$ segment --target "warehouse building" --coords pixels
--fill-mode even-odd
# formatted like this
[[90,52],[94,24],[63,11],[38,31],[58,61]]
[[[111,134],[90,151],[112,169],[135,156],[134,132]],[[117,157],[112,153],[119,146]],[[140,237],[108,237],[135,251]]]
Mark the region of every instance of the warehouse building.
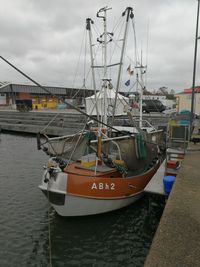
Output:
[[94,90],[84,89],[66,88],[60,87],[44,86],[45,90],[38,86],[33,85],[15,84],[10,83],[6,82],[0,82],[0,107],[11,107],[15,108],[20,103],[27,103],[29,106],[31,102],[31,108],[33,109],[54,108],[61,107],[64,102],[66,101],[70,103],[79,107],[82,105],[84,98],[92,95]]

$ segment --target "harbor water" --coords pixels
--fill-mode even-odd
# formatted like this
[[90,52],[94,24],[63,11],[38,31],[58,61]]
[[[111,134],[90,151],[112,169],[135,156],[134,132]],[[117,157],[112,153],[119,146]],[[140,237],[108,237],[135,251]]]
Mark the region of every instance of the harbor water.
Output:
[[[47,200],[38,188],[40,183],[43,170],[43,166],[47,160],[47,156],[41,151],[37,150],[36,138],[33,136],[21,136],[2,133],[0,136],[0,160],[1,164],[0,173],[0,261],[0,267],[36,266],[34,267],[49,266],[49,260],[51,254],[53,267],[76,266],[110,267],[125,266],[143,266],[147,254],[160,219],[164,206],[163,201],[145,196],[142,199],[126,208],[114,212],[101,215],[73,218],[63,218],[57,215],[49,206]],[[49,224],[50,228],[51,250],[49,248]]]

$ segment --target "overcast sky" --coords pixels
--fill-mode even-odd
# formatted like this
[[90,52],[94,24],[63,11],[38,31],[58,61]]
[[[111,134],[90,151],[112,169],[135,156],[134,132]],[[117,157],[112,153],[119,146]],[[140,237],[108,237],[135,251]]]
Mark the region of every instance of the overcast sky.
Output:
[[[83,85],[84,71],[84,66],[78,68],[78,63],[81,59],[80,54],[85,26],[85,18],[90,17],[96,20],[96,12],[101,8],[105,6],[113,7],[108,13],[111,18],[112,25],[108,26],[108,30],[112,30],[114,23],[120,18],[121,14],[127,6],[131,6],[134,10],[137,35],[138,48],[143,51],[145,62],[147,58],[148,73],[147,78],[147,89],[157,89],[163,86],[179,91],[192,85],[192,78],[197,5],[197,0],[103,0],[72,0],[0,0],[0,54],[41,84],[46,85],[69,87]],[[19,74],[4,62],[0,60],[0,81],[8,81],[16,83],[31,83]],[[196,83],[200,83],[199,68],[197,68],[197,78]],[[123,72],[127,71],[125,66]],[[127,77],[123,74],[124,79]]]

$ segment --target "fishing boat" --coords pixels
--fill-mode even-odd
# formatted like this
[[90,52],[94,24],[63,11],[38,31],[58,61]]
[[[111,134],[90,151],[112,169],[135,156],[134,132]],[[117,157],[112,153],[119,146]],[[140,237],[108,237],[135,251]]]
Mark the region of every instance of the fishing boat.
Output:
[[[97,98],[94,104],[94,109],[96,109],[96,118],[86,114],[88,118],[87,122],[82,130],[76,134],[57,137],[50,137],[43,135],[44,140],[41,141],[41,136],[38,137],[38,149],[42,148],[44,152],[50,156],[47,166],[45,168],[41,183],[39,187],[46,196],[49,202],[59,215],[64,216],[81,216],[99,214],[116,210],[124,207],[136,201],[143,195],[145,187],[160,166],[162,159],[162,155],[161,146],[163,138],[162,132],[155,129],[147,130],[142,129],[141,118],[137,126],[133,121],[130,112],[129,115],[131,125],[128,130],[120,129],[109,123],[107,111],[107,92],[112,89],[111,82],[107,75],[106,44],[108,43],[107,36],[112,35],[107,33],[107,12],[111,8],[106,7],[101,9],[97,12],[97,17],[103,20],[104,28],[104,32],[101,36],[101,42],[103,46],[104,58],[102,85],[102,93],[104,97],[102,110],[98,111]],[[126,17],[126,23],[133,18],[133,10],[129,6],[123,13]],[[119,85],[119,77],[115,91],[116,98],[113,104],[114,110],[116,109],[116,102]],[[86,28],[90,30],[91,19],[87,19]],[[119,66],[119,74],[122,64],[121,59],[123,58],[121,54]],[[91,53],[92,65],[94,70],[93,58]],[[98,95],[95,91],[95,99]],[[127,32],[127,26],[124,31]],[[96,122],[95,128],[93,122]]]

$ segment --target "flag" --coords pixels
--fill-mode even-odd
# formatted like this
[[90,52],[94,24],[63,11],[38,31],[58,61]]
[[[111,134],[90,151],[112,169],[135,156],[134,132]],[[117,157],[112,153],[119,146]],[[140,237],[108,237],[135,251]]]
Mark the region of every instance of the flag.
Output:
[[130,84],[130,80],[127,80],[125,83],[126,86],[129,86]]
[[127,70],[129,74],[129,75],[133,75],[134,73],[133,69],[132,71],[131,69],[131,65],[129,65],[127,69]]

